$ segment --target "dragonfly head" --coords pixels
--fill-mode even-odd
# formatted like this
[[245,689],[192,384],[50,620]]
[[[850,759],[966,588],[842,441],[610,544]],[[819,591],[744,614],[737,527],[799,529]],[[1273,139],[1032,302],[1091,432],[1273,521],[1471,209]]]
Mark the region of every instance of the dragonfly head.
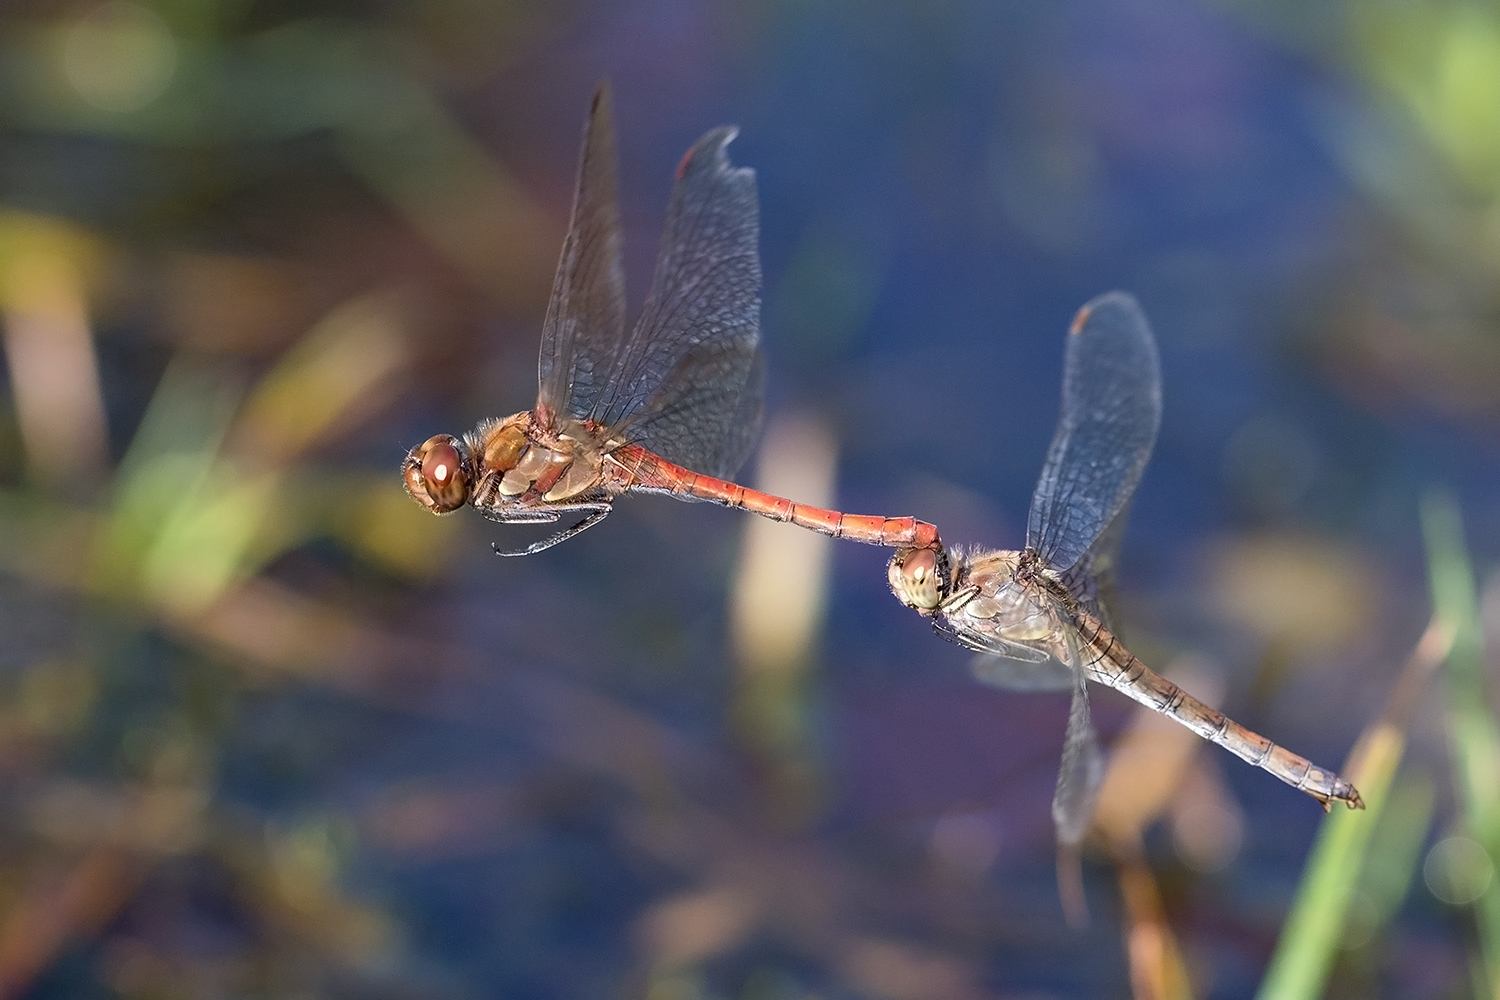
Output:
[[461,440],[448,435],[436,435],[411,451],[404,462],[403,475],[405,487],[412,498],[429,511],[438,514],[449,513],[464,505],[473,476],[467,448]]
[[946,551],[941,548],[900,549],[888,563],[888,581],[894,595],[905,605],[927,615],[936,611],[951,592],[951,575]]

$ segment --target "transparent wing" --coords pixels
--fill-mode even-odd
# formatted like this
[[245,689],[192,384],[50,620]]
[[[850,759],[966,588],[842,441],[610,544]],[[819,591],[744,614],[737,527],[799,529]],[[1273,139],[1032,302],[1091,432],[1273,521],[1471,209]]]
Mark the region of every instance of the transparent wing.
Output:
[[943,615],[933,620],[938,633],[980,653],[971,662],[971,671],[980,682],[1008,690],[1027,691],[1072,691],[1072,697],[1052,811],[1060,843],[1076,846],[1087,831],[1104,772],[1097,737],[1092,726],[1083,663],[1077,649],[1076,635],[1071,629],[1065,630],[1065,662],[1038,649],[959,628]]
[[612,102],[607,82],[598,84],[585,127],[576,192],[568,234],[565,239],[542,331],[537,408],[548,423],[560,416],[581,418],[591,413],[611,375],[613,360],[620,351],[625,329],[625,297],[617,187],[618,166],[612,119]]
[[994,657],[999,657],[1024,663],[1041,663],[1051,659],[1047,653],[1035,648],[1008,641],[993,635],[980,633],[961,627],[945,614],[933,618],[933,627],[943,638],[977,652]]
[[1073,681],[1072,671],[1057,659],[1043,654],[1041,660],[1021,659],[997,652],[985,651],[973,657],[970,663],[970,672],[975,679],[984,684],[1001,689],[1022,692],[1054,692],[1071,690]]
[[709,131],[688,151],[677,170],[651,288],[642,316],[622,346],[610,384],[589,414],[606,425],[619,425],[627,439],[695,471],[732,471],[745,456],[758,428],[760,411],[759,326],[761,273],[758,252],[758,202],[753,170],[732,166],[724,149],[737,132],[729,126]]
[[1119,547],[1129,512],[1128,502],[1112,519],[1094,543],[1072,567],[1060,574],[1060,579],[1072,595],[1085,609],[1101,620],[1110,631],[1117,634],[1115,607],[1115,574]]
[[718,445],[717,453],[703,458],[702,467],[707,474],[723,478],[734,478],[754,449],[763,420],[766,373],[764,357],[757,347],[754,351],[748,375],[741,389],[738,407]]
[[1060,417],[1029,512],[1027,542],[1052,569],[1062,574],[1075,566],[1127,504],[1147,463],[1159,428],[1161,403],[1159,361],[1149,325],[1133,296],[1114,291],[1091,301],[1076,316],[1067,339]]
[[762,418],[765,374],[763,357],[753,343],[741,339],[700,345],[682,359],[643,410],[626,422],[628,439],[688,469],[715,477],[732,479],[755,445]]
[[1072,696],[1058,780],[1052,807],[1053,816],[1059,840],[1064,845],[1078,845],[1086,833],[1093,813],[1099,787],[1103,777],[1103,764],[1096,734],[1092,726],[1082,660],[1078,653],[1074,635],[1070,630],[1067,634],[1067,646],[1072,685]]
[[1032,692],[1069,690],[1071,683],[1071,671],[1053,656],[1035,647],[1009,641],[993,634],[981,633],[964,628],[946,615],[939,615],[933,619],[934,629],[945,638],[976,652],[970,663],[970,670],[975,679],[989,686],[1012,691]]

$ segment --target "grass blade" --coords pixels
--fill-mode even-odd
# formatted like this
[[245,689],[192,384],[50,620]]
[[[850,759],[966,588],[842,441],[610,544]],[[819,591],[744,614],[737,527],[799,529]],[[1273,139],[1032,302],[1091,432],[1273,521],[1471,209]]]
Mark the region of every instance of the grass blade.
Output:
[[[1424,498],[1422,509],[1423,532],[1427,547],[1435,617],[1445,623],[1455,636],[1446,663],[1450,747],[1464,827],[1484,849],[1493,867],[1500,856],[1500,729],[1490,706],[1484,682],[1484,643],[1473,570],[1466,550],[1458,508],[1450,494],[1435,491]],[[1500,997],[1500,887],[1493,881],[1474,903],[1481,959],[1483,963],[1484,996]]]
[[1389,801],[1392,782],[1404,753],[1407,727],[1414,706],[1428,677],[1450,652],[1454,633],[1450,622],[1436,614],[1411,654],[1381,716],[1364,731],[1342,773],[1358,787],[1367,805],[1364,811],[1336,809],[1326,818],[1319,831],[1295,899],[1257,997],[1261,1000],[1310,1000],[1321,995],[1344,934],[1350,908],[1361,874],[1365,869],[1371,841]]

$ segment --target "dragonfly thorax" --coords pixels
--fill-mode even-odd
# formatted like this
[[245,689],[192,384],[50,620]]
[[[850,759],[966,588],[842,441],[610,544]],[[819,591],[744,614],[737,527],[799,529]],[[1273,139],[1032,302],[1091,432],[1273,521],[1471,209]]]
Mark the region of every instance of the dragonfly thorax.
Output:
[[483,423],[465,438],[470,452],[474,457],[475,484],[469,500],[489,516],[504,520],[511,511],[530,511],[572,501],[600,484],[602,473],[600,450],[591,426],[577,421],[566,421],[558,431],[542,431],[529,411],[500,420]]
[[530,411],[499,420],[485,421],[461,440],[448,435],[437,435],[410,451],[403,468],[406,490],[421,506],[437,514],[452,512],[468,501],[495,520],[548,520],[537,512],[590,500],[595,501],[604,476],[603,447],[594,425],[578,421],[565,421],[560,430],[548,432],[538,428]]
[[957,574],[958,582],[947,615],[965,620],[970,627],[993,634],[1007,641],[1026,644],[1048,643],[1056,638],[1058,628],[1051,595],[1042,586],[1025,553],[1013,551],[993,551],[962,560]]

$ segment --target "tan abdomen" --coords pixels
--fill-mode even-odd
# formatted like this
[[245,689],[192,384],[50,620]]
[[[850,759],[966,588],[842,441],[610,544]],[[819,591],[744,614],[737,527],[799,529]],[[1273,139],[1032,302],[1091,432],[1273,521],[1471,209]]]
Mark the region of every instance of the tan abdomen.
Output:
[[1263,769],[1327,805],[1330,800],[1344,801],[1350,808],[1364,808],[1357,790],[1335,773],[1318,766],[1242,726],[1183,691],[1178,686],[1148,668],[1122,645],[1097,619],[1080,609],[1077,614],[1084,666],[1090,680],[1112,687],[1147,707],[1164,714],[1208,740],[1218,744],[1248,762]]

